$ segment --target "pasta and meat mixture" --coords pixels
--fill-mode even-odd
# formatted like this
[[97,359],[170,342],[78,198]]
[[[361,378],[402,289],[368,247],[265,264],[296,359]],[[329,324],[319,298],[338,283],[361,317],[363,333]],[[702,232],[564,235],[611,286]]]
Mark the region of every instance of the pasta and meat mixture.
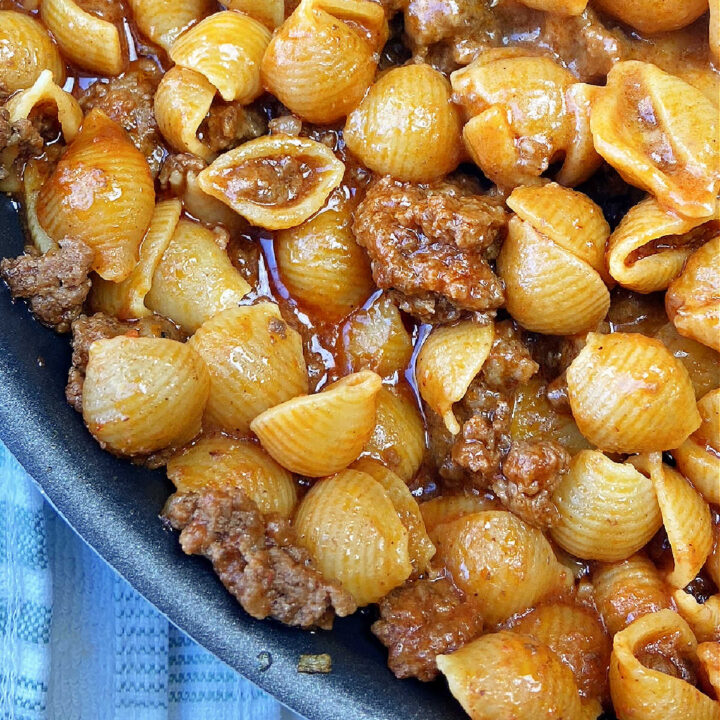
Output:
[[66,397],[106,451],[165,472],[175,488],[161,515],[188,554],[204,555],[247,613],[305,628],[325,628],[364,605],[376,607],[371,631],[388,650],[390,670],[400,678],[443,681],[473,720],[588,720],[609,713],[621,720],[720,720],[720,153],[718,131],[719,0],[228,0],[0,0],[0,189],[18,199],[27,231],[25,252],[0,264],[12,297],[26,299],[38,322],[70,336],[73,352]]

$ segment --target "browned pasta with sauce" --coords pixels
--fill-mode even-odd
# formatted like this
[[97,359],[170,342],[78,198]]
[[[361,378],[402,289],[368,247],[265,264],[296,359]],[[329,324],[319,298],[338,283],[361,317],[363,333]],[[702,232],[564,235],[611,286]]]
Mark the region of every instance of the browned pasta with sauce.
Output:
[[[97,443],[116,459],[156,470],[143,497],[166,501],[161,517],[186,554],[201,555],[250,617],[318,631],[368,605],[350,622],[364,660],[386,649],[390,674],[433,684],[434,707],[397,702],[382,666],[363,699],[370,717],[445,716],[454,700],[475,720],[720,720],[720,273],[719,0],[0,0],[0,190],[19,215],[27,240],[21,254],[0,207],[0,277],[11,298],[26,301],[56,359],[52,328],[71,344],[65,396]],[[333,642],[331,686],[348,678],[343,631]],[[326,693],[315,714],[346,715],[348,696]],[[24,311],[2,306],[3,324],[17,328]],[[134,492],[121,468],[103,480]],[[324,654],[329,638],[319,631],[310,644]],[[403,697],[427,698],[409,683]]]

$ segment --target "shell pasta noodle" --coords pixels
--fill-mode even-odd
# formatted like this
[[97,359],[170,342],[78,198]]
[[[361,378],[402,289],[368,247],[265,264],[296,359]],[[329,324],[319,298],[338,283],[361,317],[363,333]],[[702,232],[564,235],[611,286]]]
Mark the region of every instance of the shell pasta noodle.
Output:
[[87,70],[108,75],[119,75],[123,70],[127,61],[126,51],[123,46],[124,38],[115,24],[84,10],[82,6],[73,0],[42,0],[40,8],[42,21],[52,33],[62,52],[68,60]]
[[211,434],[202,437],[170,458],[167,464],[167,475],[180,492],[190,492],[207,487],[233,486],[241,488],[258,506],[263,512],[276,513],[287,518],[294,510],[297,500],[297,492],[290,473],[275,462],[258,446],[247,440],[240,440],[221,434]]
[[56,45],[43,25],[34,18],[25,14],[10,10],[0,10],[0,45],[3,49],[4,61],[0,70],[0,84],[5,92],[10,93],[31,87],[44,70],[51,71],[53,81],[61,85],[65,78],[65,66]]
[[216,5],[210,0],[181,0],[183,2],[167,3],[162,0],[129,0],[129,4],[132,10],[133,18],[143,35],[169,53],[174,41],[188,28],[211,13]]
[[[80,131],[60,160],[53,174],[41,188],[37,200],[37,217],[40,224],[51,238],[57,241],[69,235],[81,240],[95,251],[93,268],[102,278],[118,282],[124,280],[130,273],[136,262],[139,246],[152,218],[155,202],[154,186],[147,162],[120,127],[97,108],[87,115]],[[74,191],[76,185],[89,189],[78,196]]]
[[[297,138],[278,135],[258,138],[224,154],[199,175],[199,185],[203,191],[221,201],[256,225],[274,230],[297,226],[320,209],[331,192],[340,184],[345,167],[326,146],[307,138]],[[254,181],[259,172],[263,178],[263,187],[257,187]]]
[[643,616],[615,636],[610,666],[610,684],[613,702],[620,717],[630,720],[640,720],[652,712],[670,720],[716,720],[720,715],[720,706],[709,697],[684,680],[658,671],[644,665],[636,655],[645,644],[673,634],[679,656],[693,659],[697,652],[697,642],[690,628],[682,618],[671,610],[663,610]]
[[177,224],[163,251],[156,258],[145,303],[148,308],[169,318],[189,333],[196,331],[202,324],[223,310],[235,307],[249,291],[250,287],[219,245],[220,237],[202,224],[182,218]]
[[[83,417],[90,431],[102,445],[114,452],[127,455],[147,454],[171,446],[181,446],[198,434],[209,390],[209,376],[203,360],[186,344],[161,338],[117,337],[94,342],[90,351],[83,393]],[[138,374],[143,377],[142,385],[134,382]]]
[[217,313],[199,327],[188,343],[206,362],[210,375],[210,394],[205,415],[207,424],[229,432],[246,433],[252,421],[264,411],[307,391],[308,383],[299,335],[284,322],[276,305],[267,301],[253,306],[232,307]]
[[[192,589],[200,605],[225,588],[240,605],[234,623],[275,622],[251,630],[288,660],[282,625],[312,630],[313,652],[334,654],[323,702],[307,706],[312,716],[426,719],[465,712],[473,720],[720,720],[720,75],[716,0],[0,0],[0,189],[25,232],[24,251],[0,220],[0,302],[23,302],[40,325],[16,341],[69,360],[65,397],[109,462],[144,467],[139,495],[131,468],[102,478],[142,501],[177,538],[179,550],[210,565],[219,581]],[[218,656],[243,674],[248,667],[221,637]],[[14,333],[25,308],[0,307]],[[365,608],[330,638],[333,622]],[[300,674],[294,688],[311,693],[314,681]],[[43,419],[43,437],[57,430]]]
[[394,587],[402,583],[412,571],[408,549],[408,534],[387,492],[368,474],[354,470],[345,470],[338,474],[318,482],[303,500],[298,509],[296,521],[300,541],[308,550],[327,576],[340,580],[361,606],[378,600]]
[[[312,477],[326,476],[345,468],[358,457],[374,429],[375,424],[378,392],[381,387],[381,377],[370,371],[362,371],[345,377],[316,394],[299,396],[270,408],[256,417],[250,425],[265,449],[281,464],[295,472]],[[308,447],[314,448],[312,456],[307,453]]]
[[213,14],[182,34],[173,44],[169,52],[170,58],[179,66],[193,70],[203,75],[218,91],[224,100],[247,104],[260,95],[260,63],[270,38],[270,33],[265,26],[252,18],[238,12],[225,11]]

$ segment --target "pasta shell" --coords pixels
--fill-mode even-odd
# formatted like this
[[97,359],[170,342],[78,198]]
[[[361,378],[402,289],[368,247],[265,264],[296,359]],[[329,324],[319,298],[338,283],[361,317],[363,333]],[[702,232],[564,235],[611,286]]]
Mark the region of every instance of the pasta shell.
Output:
[[[381,377],[369,371],[363,371],[343,378],[316,394],[299,396],[270,408],[255,418],[249,426],[273,458],[291,471],[311,477],[321,477],[342,470],[358,457],[373,430],[377,403],[376,397],[381,386]],[[308,448],[313,448],[313,452],[308,454]]]
[[[362,32],[363,23],[382,24],[387,38],[387,28],[382,6],[368,0],[346,0],[340,3],[322,3],[315,0],[303,0],[294,12],[275,34],[262,60],[262,79],[265,88],[276,97],[296,115],[312,123],[327,124],[340,120],[356,107],[372,82],[377,66],[378,53]],[[358,24],[344,22],[344,15],[350,15],[350,20],[360,20]],[[335,16],[333,10],[343,14]]]
[[553,500],[559,512],[560,520],[550,531],[553,539],[563,549],[580,558],[610,562],[626,559],[647,544],[662,525],[662,519],[652,482],[630,465],[614,462],[598,451],[584,450],[573,457],[568,473],[564,475],[553,496]]
[[649,3],[645,0],[597,0],[596,5],[599,9],[629,25],[644,34],[652,34],[675,30],[685,27],[693,22],[707,11],[707,0],[670,0],[659,5]]
[[569,144],[565,150],[565,155],[563,163],[555,178],[558,183],[568,187],[573,187],[590,178],[599,168],[602,164],[602,159],[595,149],[590,124],[592,101],[596,86],[587,85],[583,83],[574,83],[565,92],[565,103],[574,125]]
[[280,279],[301,308],[330,320],[338,321],[363,303],[370,295],[374,289],[369,260],[364,250],[356,243],[351,229],[352,215],[349,209],[335,209],[327,208],[299,226],[278,232],[275,236],[275,256]]
[[720,705],[686,681],[647,667],[641,663],[636,654],[652,642],[671,637],[674,646],[680,655],[694,659],[697,647],[697,642],[686,622],[672,610],[662,610],[642,617],[615,636],[610,666],[610,685],[613,704],[618,717],[632,720],[655,717],[665,720],[718,720],[720,716]]
[[192,25],[209,15],[217,6],[213,0],[185,0],[169,3],[165,0],[129,0],[135,23],[142,34],[154,43],[169,52],[175,40]]
[[540,531],[526,524],[510,512],[489,510],[468,515],[436,527],[433,538],[437,549],[437,558],[450,572],[456,584],[466,593],[474,597],[481,614],[489,625],[493,625],[524,609],[531,607],[550,593],[559,592],[572,584],[572,576],[557,560],[550,545]]
[[718,112],[715,106],[703,93],[677,77],[664,72],[654,65],[637,61],[617,62],[608,74],[607,85],[598,91],[592,107],[591,128],[596,149],[628,182],[653,194],[663,206],[688,218],[708,218],[716,212],[717,197],[720,186],[720,170],[717,163]]
[[327,146],[308,138],[279,135],[259,137],[223,154],[198,176],[200,188],[206,193],[220,200],[255,225],[273,230],[290,228],[300,224],[323,206],[329,195],[342,182],[345,166]]
[[271,31],[277,28],[283,23],[285,16],[285,4],[284,0],[227,0],[224,4],[228,10],[236,10],[240,11],[264,24]]
[[431,559],[435,554],[436,550],[427,533],[419,506],[406,484],[393,472],[377,461],[369,458],[363,458],[353,463],[350,469],[365,473],[369,475],[384,488],[408,534],[408,551],[414,574],[421,574],[429,569]]
[[507,204],[521,220],[528,222],[537,232],[547,237],[560,247],[582,260],[601,275],[606,282],[610,280],[606,272],[604,255],[606,243],[610,234],[610,228],[603,214],[602,209],[585,194],[566,188],[556,183],[549,183],[544,185],[516,188],[507,199]]
[[[508,631],[502,631],[485,635],[472,641],[451,654],[437,656],[437,666],[447,678],[450,690],[468,714],[472,720],[492,720],[503,718],[564,718],[579,720],[582,711],[578,689],[571,672],[547,646],[528,636]],[[512,691],[508,691],[509,678],[512,685]]]
[[391,590],[406,580],[412,570],[408,549],[408,532],[402,524],[394,506],[383,487],[368,474],[352,470],[346,470],[336,475],[317,482],[300,504],[295,521],[295,527],[299,541],[309,552],[318,568],[326,578],[338,581],[351,593],[360,606],[378,601]]
[[437,497],[422,503],[419,506],[428,533],[432,539],[437,528],[444,523],[451,522],[467,515],[488,510],[501,510],[502,508],[496,500],[481,495],[451,495]]
[[56,107],[58,120],[66,143],[70,143],[78,133],[83,120],[83,113],[78,102],[73,96],[66,92],[53,81],[53,76],[51,70],[43,70],[31,87],[16,94],[4,105],[9,114],[9,119],[11,123],[28,118],[33,110],[38,106],[50,104]]
[[214,426],[231,433],[248,433],[253,420],[264,411],[307,391],[308,381],[300,336],[284,322],[276,304],[264,302],[255,305],[231,308],[217,313],[196,331],[189,343],[206,362],[210,375],[210,392],[205,419],[208,426]]
[[716,389],[706,394],[698,403],[697,407],[701,418],[701,424],[698,430],[694,433],[677,448],[671,451],[678,469],[700,491],[707,502],[720,505],[720,389]]
[[609,693],[607,682],[607,672],[611,650],[610,640],[597,614],[587,609],[569,604],[555,603],[538,607],[510,624],[510,629],[514,632],[531,636],[551,649],[573,673],[577,685],[582,696],[605,700]]
[[224,435],[205,435],[190,446],[173,455],[167,464],[167,475],[180,493],[197,492],[207,488],[238,488],[256,503],[262,513],[275,513],[287,518],[291,515],[298,499],[292,475],[278,464],[258,446],[247,440],[240,440]]
[[673,607],[669,588],[661,577],[655,565],[644,555],[636,554],[623,561],[614,563],[599,563],[594,566],[592,575],[593,595],[596,606],[610,635],[614,635],[627,626],[635,619],[644,615]]
[[720,4],[719,0],[710,0],[709,5],[710,10],[709,19],[709,43],[710,51],[716,63],[720,62]]
[[694,596],[678,588],[673,595],[679,613],[691,628],[698,642],[709,642],[720,641],[720,595],[716,594],[706,599],[704,603],[698,603]]
[[400,180],[424,182],[439,178],[454,170],[460,162],[462,153],[460,116],[450,98],[450,85],[439,72],[425,64],[414,64],[390,70],[379,78],[371,87],[357,108],[348,116],[344,131],[344,138],[349,150],[369,168],[380,174],[389,174]]
[[114,338],[97,340],[91,345],[83,390],[83,417],[88,428],[102,447],[120,455],[144,455],[171,446],[182,446],[200,432],[203,411],[208,397],[209,381],[207,370],[201,358],[186,344],[167,339],[120,336]]
[[411,337],[403,322],[402,317],[397,307],[389,297],[383,294],[368,307],[353,314],[345,326],[342,332],[344,361],[348,371],[371,370],[385,377],[404,371],[409,365],[413,351],[413,345]]
[[567,104],[566,93],[576,80],[569,72],[549,58],[521,51],[509,53],[490,49],[482,54],[469,65],[451,74],[453,97],[464,109],[468,120],[463,132],[466,146],[473,160],[492,181],[505,188],[536,184],[552,162],[572,152],[571,163],[565,169],[563,182],[579,182],[589,176],[597,166],[597,156],[591,143],[587,141],[587,107],[580,103]]
[[665,304],[668,316],[680,334],[693,339],[720,352],[720,228],[715,227],[715,236],[695,251],[690,256],[682,272],[668,287]]
[[447,325],[436,328],[428,335],[417,357],[415,373],[418,389],[423,399],[433,410],[443,418],[446,427],[455,436],[461,429],[453,412],[452,405],[464,397],[471,382],[480,371],[486,360],[492,347],[494,338],[494,326],[490,324],[482,325],[469,319],[453,325]]
[[80,132],[60,160],[53,174],[41,189],[37,199],[37,218],[47,234],[56,241],[68,236],[82,241],[95,250],[93,269],[104,279],[120,282],[129,275],[136,263],[139,246],[151,220],[155,204],[154,184],[146,159],[134,146],[122,128],[111,120],[100,110],[94,109],[86,117]]
[[215,157],[215,153],[197,138],[197,131],[210,109],[216,91],[214,86],[201,74],[189,69],[175,66],[166,73],[161,80],[154,97],[154,111],[158,126],[165,140],[177,151],[195,154],[210,163]]
[[694,579],[704,565],[712,549],[713,541],[711,518],[708,505],[695,489],[676,471],[660,461],[660,454],[651,457],[639,456],[630,460],[651,478],[662,515],[662,521],[672,550],[674,567],[665,579],[672,587],[683,588]]
[[154,274],[173,236],[182,212],[182,203],[176,199],[170,199],[157,204],[149,227],[140,246],[138,262],[126,279],[120,282],[107,281],[99,277],[93,280],[90,297],[90,304],[94,312],[102,312],[123,319],[140,318],[151,314],[144,301],[152,283]]
[[40,8],[41,19],[56,40],[65,58],[78,67],[103,75],[116,76],[123,71],[127,63],[127,56],[123,46],[124,39],[120,34],[119,29],[112,23],[85,11],[75,0],[42,0]]
[[197,222],[181,218],[167,246],[156,262],[149,291],[145,297],[145,304],[151,310],[172,320],[188,333],[193,333],[205,322],[224,310],[236,307],[251,288],[240,273],[232,264],[226,252],[218,246],[215,233]]
[[568,394],[573,415],[582,434],[595,446],[604,451],[630,453],[659,451],[677,447],[700,426],[700,416],[694,404],[694,391],[686,369],[659,341],[638,334],[616,333],[609,335],[590,333],[585,346],[567,370]]
[[180,66],[193,70],[202,75],[216,88],[225,101],[236,101],[241,104],[249,104],[263,92],[260,81],[260,64],[271,37],[270,32],[262,23],[242,13],[229,10],[216,13],[206,18],[181,35],[172,45],[169,54],[173,62]]
[[513,217],[510,221],[508,234],[497,260],[498,274],[505,283],[507,308],[512,317],[526,329],[545,334],[570,335],[593,329],[606,315],[610,305],[610,295],[600,274],[586,262],[538,232],[528,223]]
[[391,389],[384,386],[378,391],[376,421],[372,434],[362,450],[362,454],[378,460],[398,475],[406,483],[410,482],[421,466],[425,453],[425,427],[415,399],[407,388],[401,386]]
[[28,233],[34,246],[41,254],[54,247],[58,247],[58,243],[51,239],[39,223],[37,216],[37,198],[47,175],[47,167],[32,159],[26,163],[23,174],[22,188],[24,196],[25,219]]
[[717,224],[713,222],[704,224],[702,220],[682,218],[662,208],[655,198],[648,197],[629,210],[609,239],[607,257],[609,272],[620,285],[636,292],[648,293],[666,289],[670,283],[681,271],[685,262],[692,252],[698,239],[714,225],[717,231]]
[[50,70],[54,82],[61,86],[65,79],[65,67],[57,47],[44,27],[34,18],[26,14],[10,10],[0,10],[0,45],[3,49],[3,62],[0,66],[0,85],[5,93],[11,94],[15,92],[32,86],[44,70]]

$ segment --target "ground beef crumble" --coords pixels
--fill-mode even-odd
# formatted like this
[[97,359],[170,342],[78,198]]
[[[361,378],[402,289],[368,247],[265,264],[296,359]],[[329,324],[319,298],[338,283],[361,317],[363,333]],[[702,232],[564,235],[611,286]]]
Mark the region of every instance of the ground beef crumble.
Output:
[[155,119],[153,105],[155,92],[162,77],[162,71],[150,58],[140,58],[130,64],[126,72],[116,78],[112,78],[107,82],[97,81],[90,85],[79,97],[79,102],[85,114],[94,108],[99,108],[128,132],[133,142],[143,155],[147,158],[153,177],[157,176],[165,151],[161,136]]
[[81,315],[72,323],[72,365],[69,371],[66,395],[67,402],[78,412],[82,412],[82,391],[90,346],[95,340],[112,338],[123,335],[133,335],[139,337],[154,337],[184,340],[183,334],[172,322],[158,315],[153,315],[133,321],[124,321],[102,313],[97,313],[91,316]]
[[530,379],[538,369],[515,326],[509,321],[496,322],[493,346],[482,370],[470,385],[463,399],[454,405],[454,412],[461,425],[461,433],[456,436],[451,435],[438,415],[426,407],[430,452],[441,478],[441,484],[447,489],[467,485],[483,490],[487,489],[499,473],[502,458],[509,452],[511,441],[509,433],[515,388]]
[[355,213],[354,231],[357,242],[368,251],[372,265],[373,277],[379,288],[392,290],[399,307],[424,322],[438,323],[458,318],[463,311],[485,311],[499,308],[504,302],[503,285],[488,263],[505,229],[506,213],[499,199],[473,194],[460,182],[444,182],[426,186],[399,182],[386,177],[371,183],[363,201]]
[[[12,161],[17,165],[24,163],[28,158],[39,155],[43,152],[44,140],[40,130],[28,119],[21,119],[11,123],[9,112],[4,108],[0,108],[0,152],[9,148],[17,148],[17,153]],[[0,164],[0,180],[5,179],[11,173],[9,169]]]
[[209,147],[212,152],[219,153],[235,147],[243,142],[260,136],[267,132],[267,122],[260,112],[252,107],[244,107],[236,103],[214,104],[198,130],[198,137]]
[[79,316],[91,285],[88,275],[94,256],[93,250],[79,240],[68,238],[59,241],[59,246],[41,255],[33,248],[29,248],[26,253],[15,258],[8,258],[0,261],[0,275],[8,285],[13,297],[29,299],[29,307],[40,322],[60,332],[69,332],[72,321]]
[[289,625],[330,629],[335,615],[342,617],[353,613],[357,606],[351,595],[336,582],[326,580],[314,567],[308,552],[298,545],[290,522],[275,516],[263,516],[254,502],[238,489],[227,490],[207,490],[201,493],[175,494],[170,497],[163,511],[163,516],[173,528],[180,531],[180,543],[185,553],[202,555],[208,558],[225,586],[237,599],[245,610],[255,618],[263,619],[269,616]]
[[502,472],[492,484],[492,489],[503,505],[529,524],[539,528],[547,528],[557,523],[559,519],[559,513],[552,500],[553,493],[569,466],[570,453],[555,441],[514,441],[502,464]]
[[475,607],[446,577],[415,579],[394,590],[379,602],[380,619],[373,624],[372,631],[389,650],[388,665],[398,678],[415,677],[423,681],[433,680],[438,674],[435,658],[438,654],[454,652],[481,633],[484,621]]

